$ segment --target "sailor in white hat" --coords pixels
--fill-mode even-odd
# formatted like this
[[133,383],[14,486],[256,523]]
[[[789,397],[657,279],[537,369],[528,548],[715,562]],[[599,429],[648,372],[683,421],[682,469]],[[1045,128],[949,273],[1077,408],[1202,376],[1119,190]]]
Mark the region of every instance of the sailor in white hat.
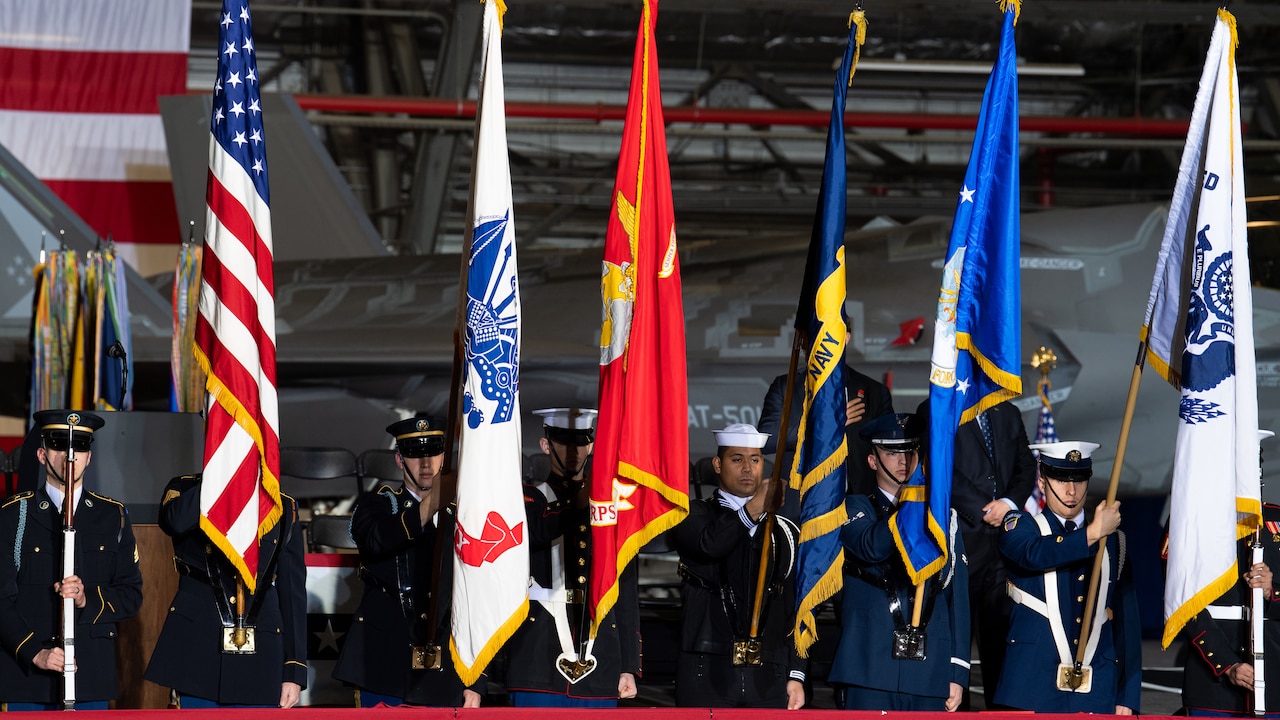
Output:
[[[1013,603],[1005,668],[1020,668],[1018,673],[1004,673],[1000,679],[994,699],[998,704],[1034,712],[1132,714],[1139,711],[1141,676],[1140,624],[1136,614],[1136,595],[1126,559],[1119,502],[1100,502],[1091,521],[1086,523],[1085,500],[1097,443],[1068,441],[1030,445],[1039,452],[1040,486],[1045,499],[1045,512],[1035,515],[1016,510],[1005,515],[999,547],[1008,562],[1009,593]],[[1085,608],[1085,597],[1099,544],[1104,544],[1102,569],[1095,605]],[[1085,615],[1090,617],[1091,633],[1080,637]],[[1081,643],[1086,647],[1082,663],[1077,667],[1075,661]]]
[[769,436],[748,424],[734,424],[714,432],[719,450],[711,463],[719,479],[719,487],[710,497],[690,503],[690,515],[670,532],[670,544],[680,554],[683,604],[681,642],[677,661],[676,704],[685,707],[765,707],[798,709],[804,705],[805,662],[799,659],[788,636],[795,618],[794,569],[798,528],[782,515],[774,518],[770,560],[757,637],[750,636],[764,532],[760,531],[768,505],[770,482],[764,475],[763,447]]

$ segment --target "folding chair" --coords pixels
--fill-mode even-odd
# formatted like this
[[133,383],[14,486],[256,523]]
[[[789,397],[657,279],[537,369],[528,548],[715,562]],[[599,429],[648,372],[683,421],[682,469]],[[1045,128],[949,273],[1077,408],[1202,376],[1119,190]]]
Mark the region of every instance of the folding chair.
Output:
[[350,534],[351,515],[316,514],[312,516],[308,529],[308,545],[310,552],[322,552],[340,549],[356,549],[356,545]]
[[344,498],[350,496],[353,488],[359,489],[356,456],[352,452],[343,448],[321,447],[302,447],[295,446],[281,448],[281,486],[283,491],[298,500],[324,498]]
[[369,492],[376,488],[380,483],[397,483],[403,479],[403,472],[396,462],[396,451],[391,449],[370,449],[362,452],[358,459],[358,483],[362,493]]

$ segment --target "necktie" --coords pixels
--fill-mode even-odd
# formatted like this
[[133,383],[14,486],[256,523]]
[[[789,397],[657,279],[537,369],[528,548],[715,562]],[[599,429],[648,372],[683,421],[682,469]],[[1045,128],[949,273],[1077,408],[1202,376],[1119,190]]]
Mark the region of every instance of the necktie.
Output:
[[1067,520],[1064,525],[1067,533],[1070,533],[1076,530],[1078,526],[1075,520]]
[[995,454],[993,436],[986,412],[978,413],[976,418],[988,453],[992,458]]

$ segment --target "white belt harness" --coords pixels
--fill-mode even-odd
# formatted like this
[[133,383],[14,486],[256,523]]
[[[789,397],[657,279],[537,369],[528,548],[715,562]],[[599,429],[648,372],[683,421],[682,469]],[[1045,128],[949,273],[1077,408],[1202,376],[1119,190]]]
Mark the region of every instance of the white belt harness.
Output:
[[[572,683],[577,683],[585,674],[573,677],[563,672],[561,660],[575,662],[579,660],[570,632],[567,611],[568,592],[565,587],[564,539],[562,535],[551,544],[551,588],[544,588],[530,575],[529,599],[538,602],[553,618],[562,652],[557,659],[557,669]],[[554,502],[558,499],[554,491],[545,481],[536,486],[544,495],[548,502]],[[595,638],[590,636],[581,659],[595,662],[592,654]]]
[[[1011,583],[1007,583],[1008,594],[1013,601],[1039,614],[1048,620],[1060,660],[1061,665],[1075,664],[1065,632],[1059,600],[1056,569],[1044,573],[1045,600],[1041,600],[1021,590]],[[1091,666],[1100,636],[1102,626],[1106,619],[1106,599],[1110,581],[1109,553],[1103,539],[1103,556],[1101,576],[1094,615],[1083,661],[1083,666]],[[1042,536],[1047,537],[1053,533],[1043,514],[1033,516]],[[1073,692],[1089,692],[1083,686]]]

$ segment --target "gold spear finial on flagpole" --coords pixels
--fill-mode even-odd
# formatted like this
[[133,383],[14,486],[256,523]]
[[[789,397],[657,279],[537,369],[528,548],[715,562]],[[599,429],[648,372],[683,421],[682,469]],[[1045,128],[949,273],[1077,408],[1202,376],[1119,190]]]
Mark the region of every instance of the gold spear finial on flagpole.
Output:
[[865,44],[868,24],[861,0],[855,6],[855,11],[849,15],[848,27],[857,26],[857,31],[854,38],[855,44],[854,54],[851,66],[848,82],[848,86],[852,86],[853,79],[860,56],[861,47]]

